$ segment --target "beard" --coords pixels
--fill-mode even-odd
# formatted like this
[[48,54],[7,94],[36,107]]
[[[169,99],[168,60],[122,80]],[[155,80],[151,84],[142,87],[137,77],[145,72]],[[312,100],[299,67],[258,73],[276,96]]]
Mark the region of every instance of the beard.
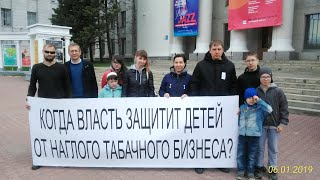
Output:
[[54,57],[45,57],[45,60],[49,62],[51,62],[56,58]]

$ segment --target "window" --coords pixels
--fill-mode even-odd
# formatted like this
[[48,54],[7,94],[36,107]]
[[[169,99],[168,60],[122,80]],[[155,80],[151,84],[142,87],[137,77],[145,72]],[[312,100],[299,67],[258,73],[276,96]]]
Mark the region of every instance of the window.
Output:
[[11,9],[9,9],[1,8],[1,24],[4,26],[11,26],[12,24],[12,22]]
[[122,11],[121,14],[121,27],[126,27],[126,11]]
[[111,53],[114,54],[115,54],[115,43],[116,43],[115,39],[111,39],[111,43],[110,41],[111,47]]
[[31,24],[36,24],[37,22],[37,16],[36,12],[27,12],[27,16],[28,26],[33,25]]
[[121,55],[125,55],[126,45],[126,38],[121,38]]
[[307,15],[306,18],[305,37],[304,42],[304,48],[309,49],[320,49],[320,14],[310,14],[312,15]]

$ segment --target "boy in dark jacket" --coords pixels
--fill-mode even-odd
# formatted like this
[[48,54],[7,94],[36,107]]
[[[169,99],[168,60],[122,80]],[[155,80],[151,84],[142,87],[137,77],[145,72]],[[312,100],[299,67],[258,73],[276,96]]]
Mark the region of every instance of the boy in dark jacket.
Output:
[[253,52],[251,52],[247,54],[244,61],[246,65],[246,67],[244,73],[239,76],[238,79],[239,100],[239,105],[242,105],[245,101],[244,97],[244,93],[247,88],[251,87],[258,88],[256,87],[260,86],[260,79],[259,70],[260,72],[259,60],[257,54]]
[[[269,116],[267,116],[263,124],[262,135],[259,140],[259,144],[258,159],[256,164],[257,166],[256,178],[261,179],[263,175],[262,171],[264,166],[264,153],[266,140],[268,139],[268,169],[270,170],[277,166],[278,152],[278,141],[279,135],[283,130],[284,125],[287,125],[289,121],[288,118],[289,114],[288,109],[288,104],[287,99],[283,91],[274,84],[272,78],[272,73],[271,69],[265,67],[260,69],[260,79],[261,85],[257,89],[258,96],[266,102],[272,107],[273,111]],[[270,173],[270,179],[275,180],[279,179],[276,173]]]

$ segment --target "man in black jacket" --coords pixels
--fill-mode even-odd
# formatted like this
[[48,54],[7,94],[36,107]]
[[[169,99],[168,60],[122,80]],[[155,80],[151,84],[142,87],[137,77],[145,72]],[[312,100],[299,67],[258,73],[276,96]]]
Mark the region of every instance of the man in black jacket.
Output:
[[94,98],[98,97],[98,90],[96,78],[94,68],[92,64],[90,62],[83,60],[80,58],[81,54],[81,50],[79,45],[75,43],[69,45],[68,50],[71,60],[65,63],[66,66],[69,73],[69,75],[72,87],[72,97],[75,98]]
[[[190,83],[190,96],[219,96],[236,95],[238,94],[237,87],[237,79],[236,75],[235,66],[232,62],[228,60],[224,53],[224,50],[222,42],[218,40],[215,40],[210,42],[209,46],[209,50],[202,61],[198,62],[193,72],[192,79]],[[195,170],[198,174],[202,174],[204,170],[203,168],[196,168]],[[222,172],[228,173],[230,170],[226,168],[220,168],[219,170],[224,171]]]
[[239,105],[242,105],[245,101],[244,97],[244,93],[246,89],[251,87],[256,88],[260,85],[260,79],[259,70],[260,72],[259,60],[257,54],[253,52],[250,52],[246,55],[245,60],[246,68],[243,74],[242,74],[238,77],[238,81],[239,99]]

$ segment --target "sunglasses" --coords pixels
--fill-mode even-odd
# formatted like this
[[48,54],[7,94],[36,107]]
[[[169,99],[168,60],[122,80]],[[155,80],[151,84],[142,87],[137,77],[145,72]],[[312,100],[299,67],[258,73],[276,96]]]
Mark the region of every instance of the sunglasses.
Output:
[[53,51],[43,51],[47,54],[55,54],[57,52]]

